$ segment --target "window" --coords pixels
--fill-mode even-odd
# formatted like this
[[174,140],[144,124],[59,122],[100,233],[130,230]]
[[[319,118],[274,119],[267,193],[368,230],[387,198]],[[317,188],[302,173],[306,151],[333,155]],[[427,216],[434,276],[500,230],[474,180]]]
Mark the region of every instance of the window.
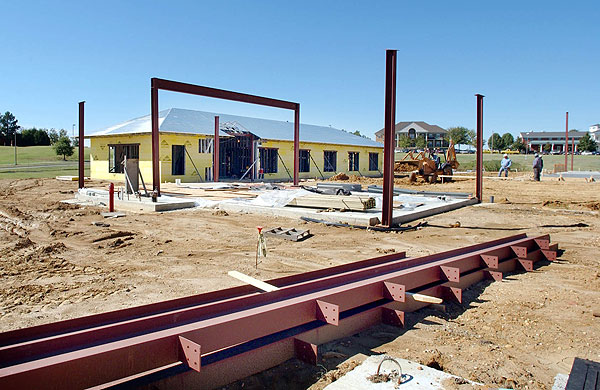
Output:
[[185,175],[185,145],[172,145],[172,175]]
[[199,139],[199,153],[213,153],[213,138],[202,138],[204,139]]
[[357,152],[348,152],[348,171],[358,171],[359,169],[359,153]]
[[324,171],[327,172],[335,172],[337,169],[337,152],[335,151],[324,151]]
[[124,173],[124,162],[125,158],[135,159],[139,159],[139,144],[117,144],[113,145],[109,145],[109,172],[114,173]]
[[378,158],[379,154],[377,153],[369,153],[369,171],[374,171],[378,170]]
[[415,139],[416,137],[416,130],[414,128],[410,128],[408,131],[408,135],[410,139]]
[[310,150],[306,150],[300,149],[299,152],[299,172],[310,172]]
[[259,148],[259,152],[260,164],[263,173],[277,173],[278,169],[278,149],[274,148]]

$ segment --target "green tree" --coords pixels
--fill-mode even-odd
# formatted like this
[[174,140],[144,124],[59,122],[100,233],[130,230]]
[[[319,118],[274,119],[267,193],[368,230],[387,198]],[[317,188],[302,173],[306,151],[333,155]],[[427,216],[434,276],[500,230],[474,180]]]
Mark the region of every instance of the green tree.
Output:
[[586,133],[579,141],[577,147],[579,151],[596,151],[597,149],[597,144],[595,140],[590,137],[589,133]]
[[54,143],[53,147],[57,155],[61,155],[63,156],[63,160],[66,160],[66,157],[69,156],[73,155],[74,151],[74,147],[72,146],[71,141],[67,136],[63,136],[58,139],[57,142]]
[[519,151],[521,153],[525,151],[526,151],[526,145],[523,143],[521,139],[516,139],[510,147],[511,150]]
[[472,139],[471,135],[474,134],[474,130],[471,134],[470,130],[464,127],[452,127],[447,130],[450,138],[454,143],[456,145],[461,144],[470,145]]
[[509,133],[506,133],[502,135],[503,148],[509,148],[513,145],[515,140],[514,139],[513,135]]
[[427,144],[426,138],[422,135],[419,135],[415,140],[415,147],[422,149],[426,148]]
[[13,114],[7,111],[4,115],[0,116],[0,135],[3,139],[5,146],[13,140],[16,133],[19,128],[18,121]]
[[357,131],[351,132],[351,134],[359,136],[362,136],[359,130],[355,130]]
[[[468,130],[469,138],[470,140],[469,145],[470,145],[476,148],[477,146],[477,138],[476,131],[474,130]],[[486,140],[482,140],[482,145],[485,146],[486,144]]]
[[547,153],[551,151],[552,147],[550,143],[546,143],[543,147],[543,151]]
[[50,140],[50,143],[53,144],[57,142],[60,137],[56,129],[53,128],[48,131],[48,135]]
[[488,140],[488,144],[492,152],[495,150],[501,151],[504,147],[503,141],[501,136],[497,133],[493,133],[491,137]]
[[397,142],[398,147],[403,149],[406,148],[410,147],[412,144],[411,140],[407,135],[401,134],[403,135],[399,135],[398,140],[398,144]]

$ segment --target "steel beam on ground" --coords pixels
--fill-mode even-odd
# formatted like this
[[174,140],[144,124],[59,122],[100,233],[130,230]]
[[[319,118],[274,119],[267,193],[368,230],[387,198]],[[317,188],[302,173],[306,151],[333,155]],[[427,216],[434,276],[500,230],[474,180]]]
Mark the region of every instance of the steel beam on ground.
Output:
[[[374,266],[300,282],[270,293],[245,295],[205,304],[207,311],[196,312],[197,318],[182,319],[182,311],[172,318],[175,322],[170,327],[158,326],[147,332],[129,328],[130,335],[104,335],[106,341],[98,340],[91,345],[78,348],[71,342],[72,350],[45,358],[39,347],[46,345],[57,345],[63,334],[44,341],[11,345],[2,348],[4,354],[0,359],[4,366],[11,360],[27,357],[24,352],[35,350],[39,353],[30,360],[0,369],[0,383],[5,388],[51,388],[52,383],[60,383],[62,388],[69,388],[69,384],[63,383],[58,379],[68,373],[83,372],[85,367],[95,367],[92,375],[81,375],[72,381],[73,388],[94,386],[185,360],[195,361],[194,355],[182,354],[182,337],[185,345],[198,347],[198,351],[208,355],[227,348],[322,319],[322,323],[342,324],[342,314],[385,299],[385,282],[401,284],[408,290],[430,288],[435,293],[449,293],[460,301],[461,280],[485,266],[481,256],[508,245],[529,248],[530,242],[547,237],[530,238],[519,235],[513,240],[495,240],[493,247],[482,244],[447,252],[415,259],[399,260],[395,268],[389,263],[380,267]],[[119,326],[126,326],[136,323],[136,319],[129,319]],[[156,320],[160,314],[156,315],[144,321]],[[95,335],[88,332],[86,336]]]
[[396,99],[396,82],[397,60],[397,50],[386,50],[386,68],[385,91],[385,107],[384,130],[384,146],[383,169],[383,182],[382,213],[381,224],[388,227],[392,226],[393,212],[394,162],[395,158],[395,121]]

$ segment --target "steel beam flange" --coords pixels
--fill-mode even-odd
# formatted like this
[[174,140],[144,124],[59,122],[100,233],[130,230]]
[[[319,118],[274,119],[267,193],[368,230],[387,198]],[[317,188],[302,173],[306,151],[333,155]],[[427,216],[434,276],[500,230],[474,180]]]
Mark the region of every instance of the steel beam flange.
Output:
[[535,238],[534,240],[541,250],[542,249],[550,249],[550,240],[551,239],[543,237],[545,238]]
[[524,259],[518,258],[520,259],[517,259],[520,265],[528,272],[533,271],[533,267],[534,261],[532,260]]
[[445,300],[449,300],[454,301],[460,303],[462,303],[462,289],[457,287],[443,286],[443,295]]
[[179,336],[179,340],[181,348],[180,352],[182,362],[186,364],[193,370],[200,372],[201,364],[201,348],[200,344],[190,340],[183,336]]
[[382,307],[382,322],[389,325],[401,327],[404,327],[405,323],[405,312],[400,310],[390,309],[391,308]]
[[406,290],[404,285],[392,282],[387,282],[387,281],[383,283],[383,295],[386,299],[390,299],[399,302],[405,302],[405,292]]
[[527,247],[523,246],[518,246],[514,245],[510,247],[518,258],[526,258],[528,253]]
[[482,254],[481,256],[482,260],[486,265],[488,267],[492,269],[496,269],[498,268],[499,260],[499,256]]
[[449,282],[459,282],[460,278],[460,269],[457,267],[444,266],[440,266],[440,268],[442,272]]
[[316,300],[316,313],[317,319],[325,322],[329,324],[335,325],[337,326],[339,322],[339,306],[331,303],[319,300]]
[[318,357],[318,346],[315,344],[296,338],[294,338],[294,353],[296,358],[306,363],[316,366]]
[[495,281],[502,281],[503,277],[503,273],[501,271],[497,271],[489,269],[485,269],[487,270],[484,270],[486,277]]

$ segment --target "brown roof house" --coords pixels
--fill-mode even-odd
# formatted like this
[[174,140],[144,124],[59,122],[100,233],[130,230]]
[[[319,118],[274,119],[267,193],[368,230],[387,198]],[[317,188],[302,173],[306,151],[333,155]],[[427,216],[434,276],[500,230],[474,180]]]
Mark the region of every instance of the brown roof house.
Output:
[[[431,148],[436,147],[448,147],[448,141],[446,138],[447,130],[436,125],[432,125],[422,121],[414,121],[412,122],[399,122],[395,124],[395,143],[398,148],[398,139],[400,135],[405,135],[412,139],[415,139],[420,136],[424,136],[427,141],[427,146]],[[384,128],[375,133],[377,142],[383,143],[384,133]]]

